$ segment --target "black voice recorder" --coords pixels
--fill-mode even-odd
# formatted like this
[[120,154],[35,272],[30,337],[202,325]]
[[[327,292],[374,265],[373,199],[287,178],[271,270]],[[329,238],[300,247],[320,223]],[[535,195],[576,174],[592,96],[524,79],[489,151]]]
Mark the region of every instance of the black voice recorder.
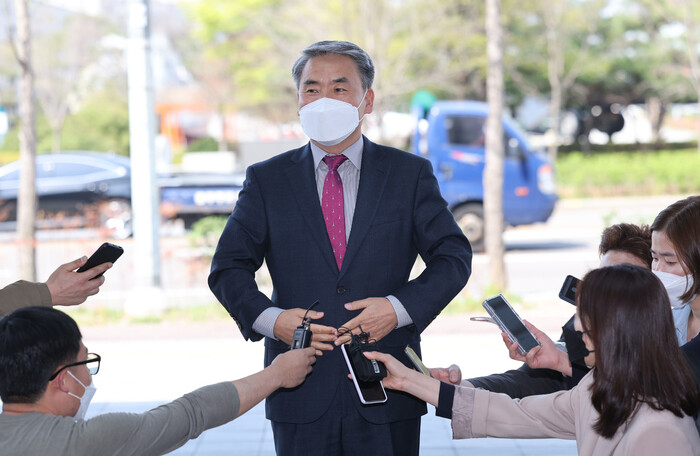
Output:
[[312,309],[316,305],[320,302],[317,300],[309,306],[306,311],[303,319],[301,324],[295,329],[291,346],[290,349],[301,349],[309,347],[312,339],[313,333],[310,329],[310,318],[307,317],[308,311]]

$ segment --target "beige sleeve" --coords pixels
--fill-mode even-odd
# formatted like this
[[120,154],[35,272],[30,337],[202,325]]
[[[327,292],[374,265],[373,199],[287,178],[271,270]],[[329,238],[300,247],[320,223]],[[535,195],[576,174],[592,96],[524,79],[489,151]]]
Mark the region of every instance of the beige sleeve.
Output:
[[36,283],[21,280],[0,289],[0,316],[1,316],[20,308],[30,306],[37,306],[52,307],[52,301],[48,286],[44,283]]
[[513,399],[506,395],[457,385],[453,402],[452,425],[454,439],[481,437],[534,438],[552,438],[575,439],[575,426],[574,417],[576,413],[572,396],[576,394],[575,390],[558,392],[553,394],[527,397],[521,400]]

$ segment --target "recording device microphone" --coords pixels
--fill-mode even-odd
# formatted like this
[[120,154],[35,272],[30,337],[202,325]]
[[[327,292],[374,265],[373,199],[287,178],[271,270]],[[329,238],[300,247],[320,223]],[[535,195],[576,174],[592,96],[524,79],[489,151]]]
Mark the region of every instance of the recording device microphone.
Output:
[[292,343],[290,349],[300,349],[304,348],[309,347],[312,339],[313,333],[310,329],[310,324],[311,319],[307,317],[308,312],[316,305],[320,302],[317,300],[309,306],[306,311],[303,318],[302,323],[298,326],[294,332]]

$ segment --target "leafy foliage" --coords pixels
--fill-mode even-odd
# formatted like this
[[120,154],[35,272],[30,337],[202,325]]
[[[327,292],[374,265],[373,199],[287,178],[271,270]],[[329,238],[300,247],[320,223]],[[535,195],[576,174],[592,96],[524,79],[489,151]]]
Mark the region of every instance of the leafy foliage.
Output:
[[680,194],[700,193],[700,176],[697,172],[700,167],[700,156],[695,149],[681,151],[637,152],[617,152],[593,154],[571,153],[559,156],[556,169],[559,195],[563,198],[576,197],[638,196],[643,195]]

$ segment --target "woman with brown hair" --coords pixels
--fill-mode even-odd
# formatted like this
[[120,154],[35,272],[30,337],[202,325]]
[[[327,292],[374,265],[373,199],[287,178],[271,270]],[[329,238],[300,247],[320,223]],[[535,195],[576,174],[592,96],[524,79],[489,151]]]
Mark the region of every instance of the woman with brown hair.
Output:
[[505,395],[468,387],[449,385],[409,369],[389,355],[376,352],[368,353],[366,357],[384,362],[389,374],[383,381],[384,386],[410,393],[436,406],[439,415],[451,418],[454,437],[557,438],[576,439],[579,455],[613,454],[618,455],[700,455],[700,438],[692,417],[700,405],[700,396],[692,373],[676,342],[668,296],[661,282],[647,269],[629,265],[620,265],[593,270],[586,275],[577,290],[577,310],[575,325],[588,351],[585,362],[594,368],[571,390],[514,400]]
[[691,196],[672,204],[660,212],[651,226],[652,234],[652,269],[662,282],[667,290],[673,310],[674,322],[678,344],[682,345],[694,338],[700,331],[700,196]]

